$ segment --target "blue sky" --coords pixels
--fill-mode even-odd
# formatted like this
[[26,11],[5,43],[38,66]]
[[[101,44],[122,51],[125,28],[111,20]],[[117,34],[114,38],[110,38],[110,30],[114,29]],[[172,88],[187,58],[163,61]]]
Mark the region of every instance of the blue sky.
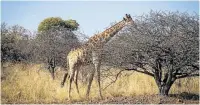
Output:
[[85,34],[90,36],[94,34],[94,33],[101,32],[113,22],[120,21],[124,15],[124,14],[128,13],[132,15],[133,16],[140,15],[144,13],[148,13],[151,10],[175,11],[188,12],[192,14],[193,12],[199,13],[199,5],[198,1],[125,1],[71,1],[5,1],[1,2],[1,22],[5,22],[9,25],[13,25],[17,24],[22,26],[32,31],[36,31],[37,29],[38,24],[44,19],[48,17],[60,17],[65,20],[70,19],[75,19],[80,25],[80,31],[85,33]]

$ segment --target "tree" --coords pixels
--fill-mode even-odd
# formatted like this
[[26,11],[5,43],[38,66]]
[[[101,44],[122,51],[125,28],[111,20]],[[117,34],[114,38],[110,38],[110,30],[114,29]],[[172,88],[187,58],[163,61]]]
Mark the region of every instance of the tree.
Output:
[[22,62],[43,63],[47,63],[48,65],[49,71],[51,72],[53,79],[54,77],[55,66],[65,66],[66,62],[66,55],[71,49],[72,48],[76,47],[80,44],[77,35],[74,34],[74,31],[78,29],[78,23],[74,20],[63,21],[61,18],[48,18],[50,19],[46,19],[43,23],[39,24],[41,25],[37,28],[42,30],[41,31],[33,35],[30,31],[18,25],[11,26],[7,26],[6,23],[2,23],[1,26],[1,55],[2,61],[15,61]]
[[45,19],[39,24],[38,29],[39,32],[43,31],[47,31],[52,28],[55,27],[63,27],[73,31],[78,29],[79,24],[75,21],[77,20],[71,20],[73,19],[67,20],[63,20],[59,17],[50,17]]
[[35,50],[36,53],[35,57],[37,60],[38,61],[45,62],[48,64],[48,68],[53,78],[54,78],[55,67],[58,66],[62,66],[62,67],[66,66],[66,54],[72,49],[70,48],[74,48],[78,46],[79,46],[79,41],[76,35],[71,31],[63,27],[55,27],[48,30],[37,34],[37,35],[35,40],[37,44],[37,48]]
[[29,60],[30,58],[29,54],[30,54],[31,51],[30,51],[29,47],[27,47],[30,43],[29,44],[30,33],[29,31],[22,27],[17,25],[11,26],[9,27],[5,24],[7,23],[2,23],[1,26],[1,55],[2,61],[20,61]]
[[[40,24],[39,23],[38,30],[39,34],[37,35],[37,39],[40,44],[39,45],[40,47],[44,47],[39,51],[41,51],[39,55],[43,55],[44,56],[39,58],[44,60],[41,61],[47,61],[49,70],[52,75],[52,76],[54,80],[54,73],[56,65],[62,65],[62,66],[64,65],[60,63],[65,63],[65,59],[62,58],[65,58],[67,51],[69,51],[69,48],[73,48],[74,46],[78,45],[78,39],[76,35],[71,31],[73,31],[77,30],[79,25],[76,21],[77,20],[68,19],[70,20],[62,20],[61,18],[57,17],[52,17],[44,19]],[[46,59],[48,60],[45,60]]]
[[[126,70],[132,70],[138,72],[143,73],[150,76],[154,78],[159,89],[159,93],[162,95],[167,95],[173,83],[178,79],[193,76],[199,76],[199,42],[198,38],[199,30],[199,22],[198,15],[191,16],[187,13],[171,12],[155,12],[151,11],[149,15],[145,15],[137,18],[134,25],[130,29],[126,29],[120,34],[118,38],[105,48],[105,52],[109,52],[105,58],[108,63],[122,66],[126,68]],[[117,56],[117,60],[112,58],[116,58]],[[116,62],[110,62],[114,60]]]

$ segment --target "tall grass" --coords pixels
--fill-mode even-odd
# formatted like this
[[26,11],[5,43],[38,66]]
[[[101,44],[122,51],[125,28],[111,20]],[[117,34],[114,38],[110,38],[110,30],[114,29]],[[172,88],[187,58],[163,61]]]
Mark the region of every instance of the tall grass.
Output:
[[[60,85],[64,73],[61,69],[56,71],[56,76],[55,80],[52,80],[51,76],[47,69],[43,68],[41,63],[37,65],[35,64],[13,64],[3,68],[2,76],[1,89],[1,102],[4,103],[64,103],[68,102],[68,91],[67,86],[68,84],[61,88]],[[133,73],[129,76],[121,76],[115,83],[111,85],[103,91],[103,97],[128,96],[133,96],[151,94],[158,94],[158,89],[155,83],[154,79],[146,75],[134,72],[134,73],[130,72]],[[171,94],[175,94],[183,92],[187,92],[192,93],[199,94],[199,78],[185,78],[187,79],[178,80],[172,87],[170,91]],[[85,101],[84,97],[86,92],[86,86],[79,83],[80,91],[80,98],[76,91],[75,87],[73,83],[72,95],[73,99],[72,101]],[[90,97],[91,99],[98,98],[98,89],[96,83],[97,82],[93,82]]]

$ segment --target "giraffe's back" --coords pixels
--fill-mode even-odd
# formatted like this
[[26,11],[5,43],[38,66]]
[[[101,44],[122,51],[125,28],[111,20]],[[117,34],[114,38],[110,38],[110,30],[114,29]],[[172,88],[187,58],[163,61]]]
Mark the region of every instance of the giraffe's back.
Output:
[[78,49],[71,50],[68,55],[67,58],[69,65],[74,65],[78,63],[85,63],[90,62],[90,58],[89,60],[90,56],[89,58],[90,55],[87,49],[86,51],[84,48],[76,48]]

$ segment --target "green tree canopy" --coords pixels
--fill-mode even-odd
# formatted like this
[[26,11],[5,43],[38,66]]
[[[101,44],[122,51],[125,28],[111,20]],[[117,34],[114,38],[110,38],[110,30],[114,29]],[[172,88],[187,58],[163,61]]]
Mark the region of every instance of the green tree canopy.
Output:
[[78,29],[79,24],[75,21],[77,20],[68,19],[70,20],[63,20],[59,17],[50,17],[45,19],[39,24],[38,29],[39,32],[44,31],[46,31],[54,27],[61,27],[68,28],[68,29],[73,31]]
[[76,20],[69,19],[69,20],[64,21],[65,23],[68,27],[69,28],[73,30],[77,30],[79,25],[76,21]]

